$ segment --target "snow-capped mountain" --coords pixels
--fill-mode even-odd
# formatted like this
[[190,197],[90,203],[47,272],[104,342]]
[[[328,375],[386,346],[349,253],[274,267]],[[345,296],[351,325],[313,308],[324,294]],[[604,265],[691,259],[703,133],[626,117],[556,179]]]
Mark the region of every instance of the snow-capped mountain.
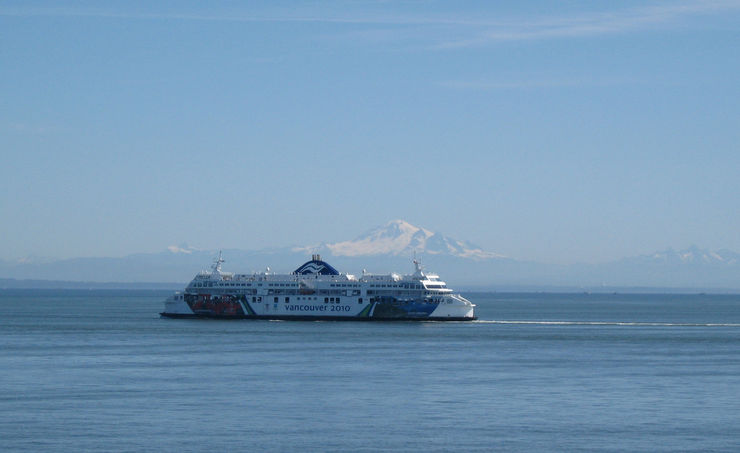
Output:
[[[291,272],[315,253],[319,253],[340,271],[357,274],[366,269],[370,272],[410,272],[414,269],[411,260],[415,252],[427,270],[439,274],[447,281],[457,286],[467,285],[490,288],[539,286],[568,287],[651,287],[674,288],[727,288],[740,291],[740,254],[727,250],[712,251],[693,246],[683,250],[671,249],[599,264],[560,265],[519,261],[480,248],[466,241],[457,240],[401,220],[395,220],[351,240],[298,247],[284,247],[256,250],[223,249],[226,270],[249,273],[264,270],[268,266],[276,272]],[[198,271],[209,267],[219,250],[202,250],[180,243],[158,253],[140,253],[118,258],[102,257],[59,260],[26,259],[16,262],[0,261],[0,286],[23,284],[11,281],[25,279],[88,282],[186,282]]]
[[175,254],[179,253],[186,254],[191,254],[200,250],[194,247],[189,246],[189,245],[185,243],[178,245],[171,245],[167,247],[168,251]]
[[394,220],[380,227],[375,228],[356,238],[354,240],[323,244],[318,248],[328,250],[332,256],[352,257],[382,255],[403,256],[411,256],[414,252],[429,255],[446,255],[477,260],[496,258],[503,258],[503,255],[486,251],[468,242],[454,239],[421,227],[415,226],[403,220]]
[[735,265],[740,263],[740,254],[725,249],[716,251],[701,249],[696,246],[692,246],[684,250],[677,251],[672,249],[656,252],[650,255],[645,255],[634,258],[646,262],[666,264],[692,264],[715,265]]
[[636,286],[693,287],[740,288],[740,254],[727,250],[713,251],[692,246],[682,250],[669,249],[644,255],[629,257],[603,264],[583,266],[573,266],[573,275],[589,277],[591,282],[601,279],[605,283],[617,286],[631,285]]

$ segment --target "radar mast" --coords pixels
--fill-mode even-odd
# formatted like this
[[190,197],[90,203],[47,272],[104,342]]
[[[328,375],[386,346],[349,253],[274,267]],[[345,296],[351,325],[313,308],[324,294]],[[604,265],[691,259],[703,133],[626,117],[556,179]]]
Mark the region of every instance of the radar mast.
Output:
[[220,274],[221,272],[221,264],[226,261],[222,259],[222,251],[219,251],[219,253],[218,257],[214,262],[214,263],[212,267],[213,273],[217,273]]
[[421,279],[425,277],[421,263],[417,258],[416,255],[416,251],[414,251],[414,256],[413,263],[415,266],[415,272],[413,276],[416,278],[420,278]]

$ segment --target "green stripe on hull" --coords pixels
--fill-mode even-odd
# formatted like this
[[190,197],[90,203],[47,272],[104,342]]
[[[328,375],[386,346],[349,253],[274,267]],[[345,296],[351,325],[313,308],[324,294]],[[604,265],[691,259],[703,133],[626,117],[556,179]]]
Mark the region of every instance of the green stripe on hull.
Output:
[[357,316],[360,317],[368,317],[374,303],[371,303],[363,309]]
[[256,313],[251,307],[249,304],[249,302],[245,300],[243,300],[244,305],[245,309],[246,307],[247,315],[253,316],[257,314]]

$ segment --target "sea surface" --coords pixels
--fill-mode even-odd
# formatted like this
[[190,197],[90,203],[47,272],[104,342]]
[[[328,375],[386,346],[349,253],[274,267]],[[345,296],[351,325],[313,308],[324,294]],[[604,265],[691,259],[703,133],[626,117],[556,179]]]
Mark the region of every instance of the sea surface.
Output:
[[723,295],[532,294],[466,293],[477,306],[477,322],[337,322],[178,320],[158,317],[166,292],[146,291],[0,290],[0,451],[108,452],[303,451],[360,452],[393,451],[423,452],[542,451],[703,451],[740,452],[740,296]]

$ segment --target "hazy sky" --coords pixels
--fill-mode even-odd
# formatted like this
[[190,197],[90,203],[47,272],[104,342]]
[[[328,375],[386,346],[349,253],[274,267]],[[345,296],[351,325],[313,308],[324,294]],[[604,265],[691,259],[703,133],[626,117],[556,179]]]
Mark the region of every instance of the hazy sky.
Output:
[[397,217],[511,257],[561,263],[601,261],[673,247],[740,248],[740,1],[638,1],[464,2],[412,1],[278,2],[58,2],[0,1],[0,260],[24,257],[114,256],[164,250],[168,245],[186,242],[201,248],[254,248],[346,240]]

